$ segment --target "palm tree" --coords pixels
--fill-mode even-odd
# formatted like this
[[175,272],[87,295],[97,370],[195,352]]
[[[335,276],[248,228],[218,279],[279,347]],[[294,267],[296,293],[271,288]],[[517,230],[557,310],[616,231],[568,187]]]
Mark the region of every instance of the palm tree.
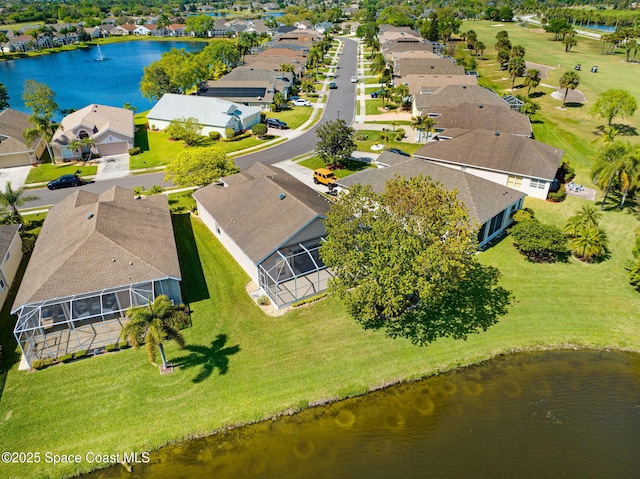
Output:
[[537,88],[541,81],[540,76],[540,70],[533,68],[527,70],[524,76],[524,85],[528,87],[527,95],[530,96],[530,90]]
[[582,229],[576,236],[571,239],[571,249],[575,256],[587,262],[592,262],[594,258],[605,255],[607,251],[607,244],[608,240],[605,232],[601,227]]
[[565,89],[565,93],[561,107],[564,108],[565,107],[566,99],[569,90],[574,90],[579,84],[579,75],[574,71],[569,71],[564,73],[561,77],[559,81],[559,85],[561,89],[563,88]]
[[512,90],[514,87],[516,78],[521,76],[525,73],[526,67],[523,57],[515,56],[509,60],[508,65],[508,70],[509,74],[512,79]]
[[174,340],[182,350],[186,342],[178,329],[188,324],[188,317],[184,310],[184,305],[174,306],[166,295],[158,295],[153,302],[149,301],[148,306],[133,307],[127,310],[126,315],[129,321],[122,329],[121,334],[130,344],[137,349],[144,344],[150,362],[155,366],[156,354],[159,350],[164,370],[168,367],[163,345],[163,341]]
[[427,115],[428,116],[419,116],[411,118],[412,122],[410,126],[419,132],[418,142],[422,142],[422,134],[425,130],[427,133],[427,140],[428,142],[430,131],[431,133],[433,127],[436,123],[433,119]]
[[602,213],[599,213],[595,206],[591,205],[585,205],[571,217],[567,221],[564,228],[564,232],[571,237],[578,236],[581,230],[587,229],[598,228],[598,224],[602,217]]
[[486,50],[486,45],[482,42],[481,41],[477,41],[474,45],[474,49],[477,57],[478,57],[482,58],[485,48]]
[[380,53],[376,55],[375,56],[370,67],[373,72],[379,74],[383,72],[387,67],[387,62],[385,57],[384,54]]
[[284,72],[289,72],[293,73],[294,71],[294,66],[291,64],[281,64],[279,67],[279,71]]
[[76,152],[78,149],[82,144],[83,143],[79,140],[75,139],[74,140],[70,142],[68,146],[72,151]]
[[90,161],[92,157],[93,150],[92,149],[95,144],[95,140],[91,137],[86,137],[81,140],[81,145],[84,147],[88,147],[89,153],[88,159],[85,161]]
[[613,141],[601,149],[592,168],[591,175],[592,179],[601,188],[605,188],[605,192],[601,207],[602,211],[614,180],[617,179],[621,186],[622,196],[621,202],[619,207],[623,209],[626,197],[631,188],[635,187],[640,180],[640,148],[631,146],[628,142]]
[[32,195],[24,196],[24,187],[13,189],[10,181],[7,181],[4,192],[0,192],[0,204],[6,208],[10,208],[13,214],[14,215],[19,216],[18,207],[22,206],[27,202],[39,199],[39,197]]
[[391,136],[388,132],[382,131],[384,132],[379,133],[377,138],[377,142],[383,144],[385,149],[386,151],[386,147],[389,141],[391,141]]

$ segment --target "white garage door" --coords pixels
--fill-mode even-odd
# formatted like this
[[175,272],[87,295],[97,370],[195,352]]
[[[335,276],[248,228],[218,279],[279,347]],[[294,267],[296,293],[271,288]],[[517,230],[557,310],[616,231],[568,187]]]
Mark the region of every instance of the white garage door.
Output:
[[103,156],[113,155],[127,153],[128,151],[128,147],[127,142],[117,142],[113,143],[109,143],[103,144],[98,145],[98,150],[100,155]]

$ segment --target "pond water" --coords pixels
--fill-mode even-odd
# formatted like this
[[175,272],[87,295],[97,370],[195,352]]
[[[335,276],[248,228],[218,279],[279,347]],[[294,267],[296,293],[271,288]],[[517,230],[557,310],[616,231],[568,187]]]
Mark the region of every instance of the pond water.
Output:
[[[29,58],[0,62],[0,82],[8,88],[10,107],[20,111],[31,113],[24,105],[21,97],[25,80],[31,79],[45,83],[56,93],[55,99],[60,109],[78,109],[93,103],[122,107],[124,103],[129,103],[143,111],[151,108],[155,102],[150,101],[142,97],[139,87],[144,67],[160,58],[161,54],[173,48],[183,48],[190,52],[199,51],[207,44],[203,42],[169,41],[132,41],[102,45],[98,47],[93,47]],[[99,61],[101,51],[103,60]]]
[[401,385],[323,407],[168,447],[152,453],[149,465],[134,466],[134,474],[130,475],[119,465],[84,476],[88,478],[229,478],[385,478],[398,477],[421,478],[637,478],[640,474],[640,355],[589,351],[564,351],[515,355],[411,384]]

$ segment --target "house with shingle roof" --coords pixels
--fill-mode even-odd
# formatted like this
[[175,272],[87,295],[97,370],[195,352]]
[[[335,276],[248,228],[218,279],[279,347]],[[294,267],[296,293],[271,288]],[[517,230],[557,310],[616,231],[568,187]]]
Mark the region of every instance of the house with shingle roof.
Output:
[[172,94],[165,94],[147,114],[148,123],[152,129],[164,130],[172,121],[189,118],[195,118],[202,127],[202,134],[207,135],[211,132],[216,131],[226,138],[226,130],[230,128],[236,131],[249,129],[254,125],[260,122],[260,109],[255,107],[229,101],[216,97]]
[[19,232],[21,227],[20,223],[11,225],[0,225],[0,308],[3,306],[15,277],[23,256],[22,247],[22,241]]
[[319,248],[325,234],[324,221],[331,202],[322,195],[284,171],[258,162],[245,171],[223,178],[221,185],[210,185],[193,193],[201,219],[232,255],[254,282],[270,299],[273,304],[279,308],[325,290],[331,274],[326,268],[319,255]]
[[422,86],[413,97],[413,114],[417,116],[429,113],[430,115],[437,114],[442,107],[450,107],[468,103],[487,105],[495,105],[510,108],[509,104],[505,101],[493,91],[478,85],[454,84],[455,85],[437,86]]
[[176,305],[182,302],[180,286],[181,275],[171,218],[166,196],[158,195],[135,199],[133,191],[115,186],[99,195],[83,190],[77,190],[51,208],[45,220],[10,313],[18,315],[14,333],[26,361],[30,364],[34,359],[59,357],[70,352],[85,350],[93,351],[118,342],[127,309],[133,306],[144,306],[161,294],[166,294]]
[[[446,138],[446,131],[451,128],[469,130],[484,130],[527,137],[533,137],[531,124],[528,116],[500,105],[465,103],[460,105],[438,107],[438,114],[427,114],[437,122],[434,127],[440,139]],[[423,116],[427,115],[426,111]]]
[[403,76],[402,83],[408,86],[410,95],[415,95],[419,94],[421,90],[428,91],[433,91],[436,89],[450,85],[477,85],[477,77],[472,75],[436,75],[412,74],[404,77]]
[[445,141],[431,142],[414,153],[415,157],[434,162],[452,169],[461,170],[501,185],[516,189],[535,198],[546,199],[551,185],[555,178],[565,151],[527,137],[484,130],[462,131],[458,130],[455,138]]
[[[90,151],[103,156],[125,154],[134,146],[134,129],[133,112],[127,109],[95,104],[91,104],[63,118],[58,129],[54,134],[51,141],[55,158],[65,161],[79,158]],[[94,145],[75,146],[73,142],[80,142],[87,138],[92,138]]]
[[47,149],[47,142],[43,136],[38,137],[28,146],[24,138],[23,130],[34,128],[27,114],[8,108],[0,112],[0,168],[31,165],[40,162],[43,155]]
[[210,80],[200,87],[198,91],[199,96],[216,98],[264,110],[269,110],[274,99],[274,95],[278,90],[272,81],[246,80],[226,80],[224,77],[218,80]]
[[478,224],[478,243],[481,248],[501,234],[501,232],[513,222],[512,215],[522,206],[525,193],[503,185],[499,185],[488,180],[461,170],[453,170],[441,165],[416,158],[410,158],[390,152],[383,152],[376,162],[384,167],[365,169],[338,180],[338,185],[348,188],[356,184],[370,184],[375,192],[382,192],[387,181],[399,176],[407,179],[421,175],[430,177],[448,190],[456,190],[458,199],[462,201],[468,209],[470,218]]
[[464,75],[465,71],[463,66],[455,64],[454,60],[447,58],[398,58],[394,64],[394,76],[399,77],[401,82],[404,76],[412,74],[437,75]]

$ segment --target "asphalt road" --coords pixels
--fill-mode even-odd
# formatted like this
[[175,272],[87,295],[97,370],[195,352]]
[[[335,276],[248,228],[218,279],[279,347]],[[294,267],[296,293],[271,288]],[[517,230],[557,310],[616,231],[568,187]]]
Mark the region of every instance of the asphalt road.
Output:
[[[243,171],[258,161],[268,164],[272,164],[301,155],[314,149],[317,141],[316,131],[317,127],[326,122],[341,118],[350,126],[355,117],[356,84],[350,82],[351,77],[357,75],[357,42],[351,39],[344,39],[344,48],[339,60],[335,81],[339,88],[329,91],[328,97],[321,120],[312,128],[301,135],[276,146],[254,153],[236,157],[234,161]],[[102,193],[112,186],[117,185],[131,189],[137,186],[142,186],[146,188],[156,185],[167,187],[173,186],[163,181],[164,172],[135,175],[109,180],[104,180],[86,185],[79,188],[95,193]],[[39,199],[26,203],[23,208],[29,208],[52,205],[56,203],[73,193],[76,188],[63,189],[51,191],[45,188],[29,190],[29,194],[36,195]]]

